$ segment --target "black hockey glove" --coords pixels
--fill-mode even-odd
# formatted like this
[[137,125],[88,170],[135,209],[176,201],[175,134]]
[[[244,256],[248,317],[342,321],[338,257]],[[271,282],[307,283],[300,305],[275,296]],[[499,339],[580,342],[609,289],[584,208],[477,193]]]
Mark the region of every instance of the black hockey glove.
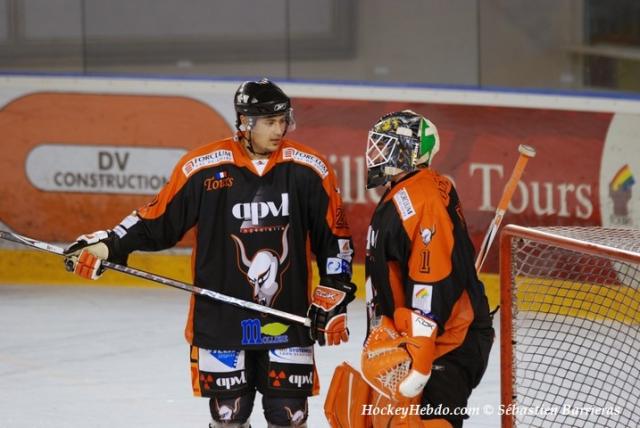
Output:
[[65,257],[64,262],[67,270],[87,279],[96,279],[100,277],[104,271],[102,264],[103,259],[116,263],[126,265],[127,256],[118,256],[117,251],[117,237],[115,233],[110,231],[99,231],[78,237],[75,242],[64,250]]
[[310,336],[312,340],[317,340],[318,344],[322,346],[326,344],[331,345],[336,345],[348,341],[349,333],[347,326],[347,306],[355,297],[356,286],[353,283],[329,277],[322,277],[319,284],[315,290],[312,298],[312,302],[306,315],[311,319]]

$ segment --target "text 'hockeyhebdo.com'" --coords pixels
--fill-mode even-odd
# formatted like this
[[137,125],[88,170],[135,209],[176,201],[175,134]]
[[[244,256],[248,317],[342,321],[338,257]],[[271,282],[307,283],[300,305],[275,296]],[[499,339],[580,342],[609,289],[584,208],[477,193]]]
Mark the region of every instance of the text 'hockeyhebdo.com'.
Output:
[[500,405],[498,406],[488,404],[481,406],[477,406],[448,408],[441,405],[435,406],[414,404],[402,407],[395,407],[390,404],[383,406],[376,406],[372,404],[362,404],[361,414],[371,416],[398,416],[402,418],[410,416],[463,416],[486,415],[528,415],[533,416],[558,415],[583,417],[605,415],[618,415],[622,413],[622,408],[618,406],[597,407],[591,406],[575,406],[571,405],[553,406],[554,405],[541,406]]

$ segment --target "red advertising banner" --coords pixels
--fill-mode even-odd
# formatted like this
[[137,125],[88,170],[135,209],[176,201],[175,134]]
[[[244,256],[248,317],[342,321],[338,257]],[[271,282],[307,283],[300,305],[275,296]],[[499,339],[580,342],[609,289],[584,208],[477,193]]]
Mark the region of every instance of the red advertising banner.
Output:
[[[536,109],[395,102],[295,99],[294,104],[298,129],[290,136],[312,145],[329,156],[342,184],[342,194],[348,207],[348,216],[355,238],[356,254],[362,258],[368,221],[378,199],[378,193],[364,190],[366,171],[364,155],[368,130],[382,115],[392,111],[410,109],[428,117],[438,128],[442,147],[434,160],[433,168],[450,177],[458,189],[474,244],[478,248],[493,216],[504,186],[518,157],[518,144],[526,144],[537,148],[537,157],[531,160],[515,193],[503,224],[512,223],[531,226],[542,225],[600,225],[599,192],[600,163],[606,135],[613,115],[609,113],[580,112]],[[497,247],[490,252],[484,270],[497,272]]]

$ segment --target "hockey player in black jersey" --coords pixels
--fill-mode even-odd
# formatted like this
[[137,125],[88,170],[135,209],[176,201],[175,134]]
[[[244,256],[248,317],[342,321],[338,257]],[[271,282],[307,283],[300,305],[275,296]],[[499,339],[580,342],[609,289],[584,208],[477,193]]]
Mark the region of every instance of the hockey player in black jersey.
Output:
[[[195,236],[192,260],[194,285],[312,319],[311,328],[288,324],[276,318],[207,299],[199,295],[192,296],[185,333],[190,349],[192,385],[195,396],[210,397],[211,427],[248,427],[256,391],[261,392],[265,417],[269,427],[304,427],[307,419],[307,397],[316,394],[319,388],[314,362],[313,343],[336,345],[347,340],[346,306],[354,298],[355,288],[351,281],[352,242],[334,173],[326,160],[312,149],[284,137],[295,128],[290,98],[270,80],[244,82],[237,90],[234,100],[237,119],[235,136],[211,143],[187,153],[177,164],[169,181],[152,202],[135,211],[113,229],[82,236],[66,250],[68,264],[79,275],[95,280],[101,273],[101,259],[125,264],[129,253],[136,250],[155,251],[173,247],[190,229]],[[312,288],[311,253],[316,257],[321,284]]]

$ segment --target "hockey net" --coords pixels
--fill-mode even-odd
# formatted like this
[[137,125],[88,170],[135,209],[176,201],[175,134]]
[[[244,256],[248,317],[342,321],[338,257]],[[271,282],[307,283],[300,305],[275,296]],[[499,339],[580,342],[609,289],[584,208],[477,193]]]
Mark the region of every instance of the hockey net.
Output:
[[527,228],[510,225],[501,234],[500,274],[501,280],[501,413],[503,427],[640,427],[640,316],[640,230],[572,227]]

